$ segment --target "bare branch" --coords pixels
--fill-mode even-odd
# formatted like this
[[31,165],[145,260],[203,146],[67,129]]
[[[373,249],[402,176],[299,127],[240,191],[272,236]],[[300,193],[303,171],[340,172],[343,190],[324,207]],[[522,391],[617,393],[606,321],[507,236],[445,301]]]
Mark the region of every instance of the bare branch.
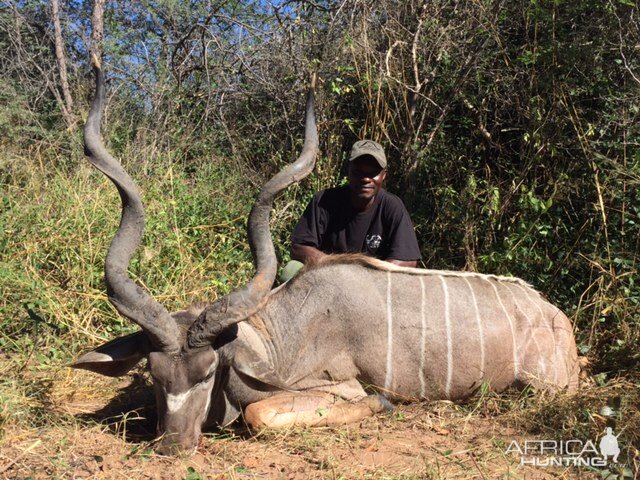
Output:
[[54,29],[55,53],[58,66],[61,87],[63,93],[64,101],[61,105],[62,112],[69,130],[74,128],[76,121],[73,114],[74,108],[72,96],[70,90],[68,81],[66,56],[64,50],[64,42],[60,22],[60,9],[59,0],[51,0],[52,14]]

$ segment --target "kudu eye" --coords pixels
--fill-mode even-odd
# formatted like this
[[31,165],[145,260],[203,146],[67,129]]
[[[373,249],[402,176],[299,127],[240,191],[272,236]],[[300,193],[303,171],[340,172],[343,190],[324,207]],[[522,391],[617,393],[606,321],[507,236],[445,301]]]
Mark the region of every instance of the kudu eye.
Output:
[[185,364],[189,366],[187,376],[193,385],[209,381],[216,373],[218,366],[218,356],[214,349],[206,349],[205,351],[195,352],[189,355],[185,359]]
[[212,365],[207,368],[202,370],[201,371],[197,378],[193,379],[199,382],[204,382],[209,380],[215,375],[216,371],[216,365]]

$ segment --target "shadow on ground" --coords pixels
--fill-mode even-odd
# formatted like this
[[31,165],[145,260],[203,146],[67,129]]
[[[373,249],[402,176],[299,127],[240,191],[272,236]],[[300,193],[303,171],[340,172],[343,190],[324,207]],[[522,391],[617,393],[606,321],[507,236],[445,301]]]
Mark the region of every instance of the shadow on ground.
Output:
[[[131,383],[118,390],[116,395],[106,405],[92,413],[85,413],[76,415],[77,419],[87,422],[94,422],[105,426],[110,433],[121,437],[128,443],[140,444],[153,441],[156,437],[157,412],[153,387],[143,374],[134,374]],[[211,437],[221,436],[226,437],[233,436],[244,440],[255,436],[240,418],[230,426],[223,428],[213,426],[205,428],[203,433]]]
[[117,391],[117,395],[110,400],[107,404],[95,412],[77,415],[76,418],[85,421],[91,421],[103,425],[112,433],[123,437],[127,443],[139,443],[152,441],[156,436],[156,426],[157,418],[155,400],[153,388],[144,376],[139,374],[134,374],[131,383]]

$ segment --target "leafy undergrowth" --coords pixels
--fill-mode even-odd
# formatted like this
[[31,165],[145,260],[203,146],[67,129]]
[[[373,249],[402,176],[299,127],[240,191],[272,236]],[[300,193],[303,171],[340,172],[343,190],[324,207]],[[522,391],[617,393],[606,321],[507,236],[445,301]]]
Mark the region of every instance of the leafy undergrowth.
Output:
[[[0,166],[11,180],[3,186],[3,207],[0,214],[0,352],[22,355],[22,361],[37,360],[44,366],[67,361],[78,351],[100,342],[111,335],[129,332],[134,326],[118,315],[106,300],[103,278],[105,253],[119,222],[120,202],[114,185],[83,161],[75,168],[58,166],[57,160],[44,159],[49,165],[24,163],[25,158]],[[195,300],[213,300],[244,282],[253,269],[246,241],[245,223],[249,205],[243,195],[252,195],[252,188],[220,161],[202,166],[197,178],[190,178],[183,169],[166,160],[156,158],[155,168],[149,167],[155,160],[143,164],[134,160],[129,168],[140,187],[147,214],[145,236],[132,261],[130,272],[135,281],[144,285],[170,309],[178,309]]]

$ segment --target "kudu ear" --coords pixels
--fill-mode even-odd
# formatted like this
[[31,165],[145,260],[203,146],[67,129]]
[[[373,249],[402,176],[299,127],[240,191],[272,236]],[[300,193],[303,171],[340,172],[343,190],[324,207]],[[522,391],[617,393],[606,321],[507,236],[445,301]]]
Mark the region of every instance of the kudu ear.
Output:
[[76,359],[70,366],[75,368],[88,370],[103,375],[113,377],[123,376],[151,351],[150,344],[148,339],[143,330],[123,337],[120,337],[108,342]]

